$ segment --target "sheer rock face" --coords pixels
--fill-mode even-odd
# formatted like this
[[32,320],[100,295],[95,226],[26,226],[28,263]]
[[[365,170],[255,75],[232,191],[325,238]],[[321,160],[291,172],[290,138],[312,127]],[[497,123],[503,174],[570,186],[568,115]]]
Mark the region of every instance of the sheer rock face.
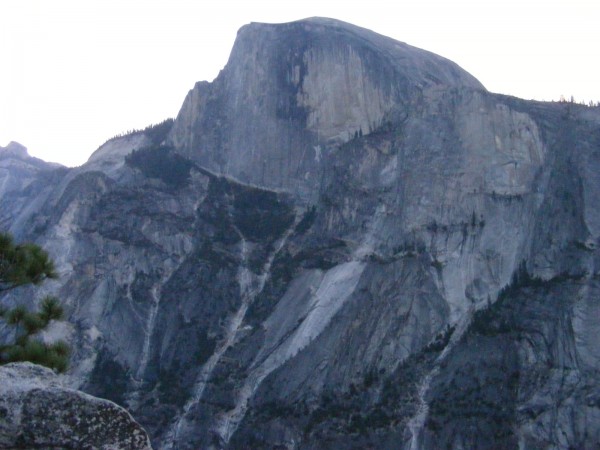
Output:
[[0,448],[84,448],[109,450],[128,449],[151,450],[148,436],[141,426],[135,422],[128,412],[114,403],[88,395],[82,392],[63,387],[59,377],[49,369],[29,363],[13,363],[0,368]]
[[304,198],[314,198],[322,167],[323,155],[337,144],[346,142],[357,134],[365,135],[381,127],[398,115],[404,114],[418,90],[430,86],[466,86],[479,89],[483,88],[476,80],[453,63],[440,57],[355,26],[334,20],[314,18],[288,24],[276,25],[253,23],[240,29],[227,66],[213,83],[201,82],[188,94],[171,134],[170,141],[182,154],[212,170],[266,187],[290,189]]
[[598,307],[600,212],[600,111],[574,104],[528,102],[491,93],[449,61],[361,29],[323,18],[278,25],[253,24],[241,29],[228,64],[213,83],[200,83],[191,91],[165,140],[141,133],[112,140],[80,168],[39,175],[21,192],[18,205],[7,196],[0,199],[0,211],[12,233],[35,240],[50,250],[63,276],[46,288],[66,301],[75,351],[69,384],[127,406],[149,432],[157,448],[479,448],[591,448],[600,433]]

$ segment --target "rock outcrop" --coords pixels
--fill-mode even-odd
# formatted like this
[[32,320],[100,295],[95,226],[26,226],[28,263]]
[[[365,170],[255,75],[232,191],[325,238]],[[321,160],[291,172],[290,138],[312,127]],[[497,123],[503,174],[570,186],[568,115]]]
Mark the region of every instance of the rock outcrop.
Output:
[[147,429],[156,448],[406,448],[595,448],[600,434],[598,284],[600,269],[600,109],[567,103],[530,102],[487,92],[479,82],[450,61],[348,24],[326,19],[312,19],[281,25],[251,24],[241,29],[228,64],[213,83],[199,82],[186,98],[175,123],[110,140],[83,167],[39,172],[26,188],[0,198],[0,213],[6,228],[22,239],[34,239],[55,257],[62,278],[47,288],[64,300],[72,329],[73,362],[68,384],[126,406]]
[[148,436],[141,426],[124,409],[109,401],[90,396],[82,392],[63,387],[57,375],[49,369],[29,363],[12,363],[0,368],[0,447],[6,449],[44,448],[51,449],[97,449],[107,450],[128,449],[151,450]]
[[50,182],[51,174],[57,174],[60,178],[63,174],[58,164],[48,163],[29,155],[26,148],[17,142],[11,142],[5,147],[0,147],[0,198],[3,206],[0,210],[0,223],[12,225],[16,221],[16,217],[25,209],[31,208],[33,212],[40,206],[30,204],[32,192],[38,187],[40,179],[48,178],[47,182]]
[[168,141],[183,155],[211,170],[247,182],[270,188],[291,190],[301,197],[314,199],[320,177],[324,155],[337,145],[348,141],[358,134],[365,135],[404,115],[421,90],[433,86],[484,88],[479,82],[452,62],[433,54],[349,24],[329,19],[313,18],[281,25],[254,23],[241,28],[227,65],[213,83],[199,82],[188,95],[176,120]]

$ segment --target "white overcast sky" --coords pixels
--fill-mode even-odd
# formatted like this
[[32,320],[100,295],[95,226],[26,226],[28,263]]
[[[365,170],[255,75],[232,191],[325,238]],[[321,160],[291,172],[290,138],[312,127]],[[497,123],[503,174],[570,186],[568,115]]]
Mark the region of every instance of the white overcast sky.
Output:
[[0,147],[13,140],[27,146],[31,155],[72,166],[82,164],[96,148],[113,135],[135,128],[141,128],[176,115],[188,90],[198,81],[214,79],[227,60],[238,29],[248,22],[285,22],[313,16],[337,18],[434,52],[453,60],[475,76],[491,91],[529,99],[558,100],[561,95],[587,101],[600,101],[600,0],[481,0],[339,1],[317,0],[278,1],[92,0],[0,0]]

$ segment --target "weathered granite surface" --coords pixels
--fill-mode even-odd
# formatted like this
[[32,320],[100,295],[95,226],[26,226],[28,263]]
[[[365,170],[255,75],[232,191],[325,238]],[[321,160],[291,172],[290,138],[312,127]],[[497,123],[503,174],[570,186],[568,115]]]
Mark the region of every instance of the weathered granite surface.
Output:
[[150,442],[147,434],[128,412],[112,402],[94,397],[79,391],[64,387],[58,376],[48,368],[28,363],[13,363],[0,367],[0,449],[88,449],[117,450],[128,449],[151,450]]
[[288,189],[304,199],[314,199],[322,173],[323,156],[337,145],[353,138],[355,134],[365,135],[405,114],[421,90],[433,86],[484,88],[477,80],[453,63],[441,57],[347,23],[330,19],[313,18],[285,24],[252,23],[241,28],[226,67],[212,83],[198,82],[186,98],[169,137],[169,142],[187,157],[216,172],[233,176],[239,180],[267,187]]
[[[228,64],[214,82],[195,85],[171,128],[157,134],[142,132],[108,141],[83,167],[32,173],[29,185],[0,197],[0,213],[5,227],[22,239],[32,239],[51,251],[62,277],[45,288],[64,300],[72,327],[70,338],[75,351],[68,384],[126,406],[147,429],[156,448],[349,448],[596,448],[600,431],[598,393],[600,361],[598,275],[600,271],[600,109],[573,104],[533,102],[489,93],[474,78],[447,60],[348,24],[323,18],[278,25],[251,24],[241,29]],[[22,164],[23,159],[7,155],[2,164]]]

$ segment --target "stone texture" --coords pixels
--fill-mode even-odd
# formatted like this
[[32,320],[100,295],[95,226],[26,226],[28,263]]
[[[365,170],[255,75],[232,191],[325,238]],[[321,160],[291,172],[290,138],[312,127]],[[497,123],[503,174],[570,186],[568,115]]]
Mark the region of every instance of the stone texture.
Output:
[[322,170],[321,159],[334,145],[348,141],[357,133],[366,135],[384,125],[395,116],[403,114],[422,88],[432,86],[466,86],[477,89],[484,89],[480,83],[453,63],[438,56],[347,23],[329,19],[314,18],[280,25],[253,23],[241,28],[232,51],[228,64],[213,83],[200,82],[189,93],[175,122],[169,141],[185,156],[216,172],[233,176],[239,180],[267,187],[288,189],[304,199],[314,198]]
[[[229,62],[216,81],[198,83],[190,93],[164,142],[142,132],[108,142],[83,167],[33,176],[32,187],[19,191],[19,204],[2,197],[0,211],[8,228],[19,237],[33,239],[50,250],[63,276],[45,289],[64,299],[72,328],[73,361],[68,384],[127,406],[149,432],[156,448],[407,448],[594,448],[598,441],[598,295],[600,219],[600,110],[572,104],[531,102],[489,93],[472,77],[447,60],[350,25],[324,18],[278,25],[252,24],[241,29]],[[134,147],[151,145],[129,157]]]
[[12,363],[0,368],[0,448],[42,448],[47,449],[64,448],[116,450],[121,449],[152,449],[146,433],[127,411],[111,402],[91,396],[79,391],[63,387],[59,377],[49,369],[29,363]]
[[19,213],[29,208],[36,209],[40,204],[34,206],[29,203],[31,193],[40,190],[40,179],[51,179],[54,173],[62,172],[60,165],[46,162],[28,155],[27,148],[18,143],[12,142],[5,147],[0,147],[0,203],[2,204],[0,222],[11,224],[15,222]]

